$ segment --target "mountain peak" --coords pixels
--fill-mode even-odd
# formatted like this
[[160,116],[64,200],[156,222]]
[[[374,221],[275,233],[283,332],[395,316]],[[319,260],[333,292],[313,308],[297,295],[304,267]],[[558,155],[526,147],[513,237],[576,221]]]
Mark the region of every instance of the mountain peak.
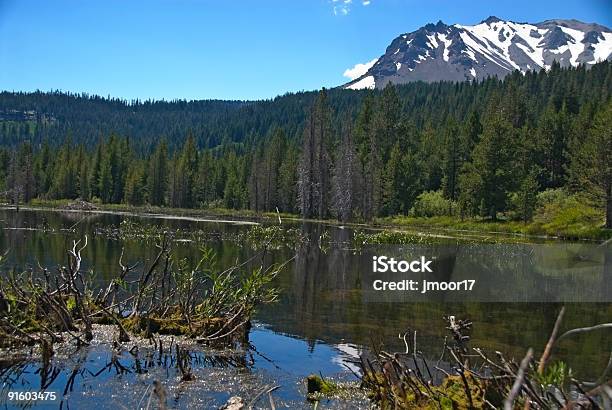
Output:
[[438,20],[438,22],[434,24],[433,23],[429,23],[422,27],[420,28],[425,30],[426,31],[441,31],[447,28],[448,27],[442,20]]
[[612,31],[606,27],[595,23],[584,23],[577,20],[552,19],[539,23],[519,23],[490,16],[477,25],[470,26],[457,24],[447,25],[441,21],[430,23],[410,33],[400,35],[391,42],[386,51],[362,76],[344,85],[345,88],[357,89],[364,88],[382,88],[389,83],[399,84],[415,81],[433,82],[438,81],[472,81],[494,76],[501,78],[516,70],[524,73],[531,70],[549,69],[556,60],[561,66],[593,65],[598,62],[612,59]]
[[501,22],[504,21],[495,16],[490,16],[484,20],[481,21],[481,24],[485,23],[486,24],[492,24],[497,22]]

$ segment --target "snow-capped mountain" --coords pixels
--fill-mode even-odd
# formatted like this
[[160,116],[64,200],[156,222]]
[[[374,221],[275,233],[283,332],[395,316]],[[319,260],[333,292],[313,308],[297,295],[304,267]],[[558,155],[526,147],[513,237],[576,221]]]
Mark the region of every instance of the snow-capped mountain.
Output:
[[612,30],[602,25],[585,23],[575,20],[549,20],[534,24],[505,21],[495,17],[490,17],[475,26],[457,25],[447,25],[440,21],[436,24],[428,24],[413,32],[401,35],[392,41],[384,53],[366,72],[342,87],[353,89],[384,87],[389,81],[397,84],[415,81],[459,81],[480,79],[490,76],[503,77],[517,69],[521,71],[548,69],[555,60],[563,66],[583,64],[589,65],[604,60],[612,60]]

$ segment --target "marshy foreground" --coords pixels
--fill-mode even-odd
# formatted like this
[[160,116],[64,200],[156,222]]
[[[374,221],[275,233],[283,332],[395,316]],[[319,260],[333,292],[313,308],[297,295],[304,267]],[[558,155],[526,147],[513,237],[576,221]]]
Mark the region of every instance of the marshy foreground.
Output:
[[[429,242],[431,236],[360,232],[322,226],[228,226],[220,224],[188,230],[179,221],[150,222],[107,216],[3,211],[3,249],[7,249],[0,288],[0,324],[2,399],[5,406],[81,408],[95,401],[99,408],[277,407],[488,408],[608,408],[611,393],[610,304],[531,305],[527,304],[423,304],[365,303],[360,297],[359,277],[351,267],[362,248],[377,243]],[[10,392],[57,392],[55,401],[8,400]]]

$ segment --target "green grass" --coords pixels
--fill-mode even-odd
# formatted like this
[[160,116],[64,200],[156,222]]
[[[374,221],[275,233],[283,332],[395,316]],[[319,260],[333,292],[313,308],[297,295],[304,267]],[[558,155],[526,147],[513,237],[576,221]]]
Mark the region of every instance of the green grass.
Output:
[[536,218],[531,222],[525,223],[520,221],[504,220],[493,221],[488,219],[472,218],[462,220],[457,217],[448,216],[420,217],[396,216],[376,219],[375,223],[385,227],[408,227],[415,228],[438,229],[450,231],[467,231],[508,234],[514,234],[572,239],[606,240],[612,237],[612,230],[603,228],[603,220],[597,212],[581,209],[566,209],[556,213],[551,219],[540,219]]

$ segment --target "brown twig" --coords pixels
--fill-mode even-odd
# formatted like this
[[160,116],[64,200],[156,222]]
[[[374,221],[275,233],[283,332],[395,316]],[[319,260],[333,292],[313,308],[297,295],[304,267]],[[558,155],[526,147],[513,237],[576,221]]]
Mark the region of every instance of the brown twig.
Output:
[[519,368],[517,374],[517,376],[511,389],[509,394],[504,402],[504,410],[512,410],[513,404],[520,392],[522,387],[525,376],[525,371],[531,360],[533,356],[533,349],[529,348],[526,355],[522,360]]
[[565,312],[565,307],[562,307],[558,315],[549,339],[542,355],[539,362],[537,372],[541,375],[543,374],[546,364],[554,346],[559,329]]

